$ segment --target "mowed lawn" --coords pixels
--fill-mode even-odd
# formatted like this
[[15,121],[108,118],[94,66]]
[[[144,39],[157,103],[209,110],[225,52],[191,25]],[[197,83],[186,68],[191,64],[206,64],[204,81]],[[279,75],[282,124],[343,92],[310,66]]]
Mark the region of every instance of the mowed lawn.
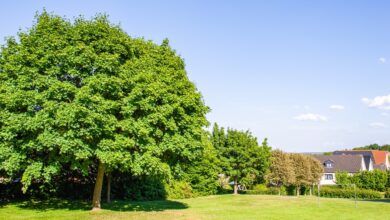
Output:
[[137,202],[115,201],[110,204],[103,204],[103,210],[99,212],[90,212],[88,202],[73,202],[61,200],[54,200],[43,202],[23,202],[4,204],[0,204],[0,219],[12,220],[15,219],[80,219],[84,220],[93,219],[103,219],[107,220],[116,219],[219,219],[227,220],[232,219],[349,219],[390,219],[390,201],[385,200],[363,201],[358,201],[356,209],[354,200],[344,199],[334,199],[322,198],[318,201],[317,197],[302,196],[297,197],[256,195],[220,195],[216,196],[212,196],[178,200],[145,202]]

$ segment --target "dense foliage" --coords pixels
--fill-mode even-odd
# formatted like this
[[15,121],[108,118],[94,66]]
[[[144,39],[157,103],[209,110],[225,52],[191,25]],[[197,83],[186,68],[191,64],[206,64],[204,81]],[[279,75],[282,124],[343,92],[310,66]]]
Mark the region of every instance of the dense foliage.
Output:
[[110,24],[105,16],[98,16],[90,21],[79,17],[72,22],[45,12],[37,16],[33,27],[23,32],[19,32],[17,38],[10,37],[0,51],[0,173],[8,178],[20,178],[25,192],[34,184],[48,185],[65,169],[78,170],[87,176],[92,166],[97,173],[93,206],[100,207],[100,195],[105,170],[131,171],[132,175],[159,175],[168,177],[186,163],[198,157],[202,151],[201,139],[204,134],[203,126],[208,125],[205,116],[209,109],[204,105],[201,95],[187,77],[183,61],[170,47],[167,40],[160,45],[141,39],[129,37],[120,27]]
[[192,188],[193,194],[197,196],[200,195],[212,195],[217,193],[219,188],[218,177],[222,170],[220,166],[220,162],[218,158],[217,152],[210,140],[210,138],[203,138],[202,147],[203,145],[203,150],[201,154],[195,159],[190,163],[186,164],[186,165],[182,179],[189,183]]
[[293,163],[292,159],[289,154],[282,152],[284,151],[278,150],[273,150],[272,152],[270,168],[270,172],[269,173],[266,177],[270,184],[276,186],[280,188],[282,185],[287,186],[293,184],[295,180],[295,173],[292,164]]
[[351,187],[351,184],[355,184],[358,188],[366,189],[370,189],[384,192],[388,183],[388,173],[385,171],[378,170],[374,170],[372,171],[360,171],[359,173],[352,175],[347,174],[349,173],[343,172],[337,172],[336,174],[336,178],[337,184],[339,184],[343,187]]
[[320,195],[321,197],[340,198],[355,198],[355,196],[359,199],[378,199],[383,198],[383,196],[380,192],[372,190],[366,189],[343,188],[333,187],[321,187],[320,191]]
[[309,189],[310,195],[312,192],[312,186],[320,184],[318,183],[324,171],[321,163],[316,159],[307,155],[294,153],[295,154],[291,154],[285,153],[279,150],[274,150],[272,153],[270,169],[270,172],[267,176],[268,183],[272,186],[276,186],[280,188],[282,186],[289,187],[293,187],[296,191],[295,195],[299,195],[302,190]]
[[260,147],[256,138],[248,131],[240,131],[232,129],[227,129],[226,134],[224,128],[219,128],[217,124],[215,124],[213,129],[212,138],[212,142],[218,153],[222,166],[222,170],[234,183],[234,193],[238,194],[238,185],[251,185],[258,181],[262,181],[268,169],[270,160],[270,148],[267,143],[266,138]]

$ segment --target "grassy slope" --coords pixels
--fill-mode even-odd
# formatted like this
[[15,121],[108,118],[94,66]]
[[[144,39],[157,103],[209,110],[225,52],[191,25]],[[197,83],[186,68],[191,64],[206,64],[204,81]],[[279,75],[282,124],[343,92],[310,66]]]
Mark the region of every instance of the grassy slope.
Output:
[[382,219],[390,219],[390,203],[387,201],[358,201],[356,210],[354,201],[345,199],[329,199],[321,198],[319,205],[316,197],[287,197],[256,195],[242,195],[238,196],[226,195],[221,196],[213,196],[171,201],[139,202],[114,202],[110,205],[102,206],[106,209],[98,213],[91,213],[88,209],[88,203],[79,202],[53,201],[49,203],[17,203],[5,205],[0,208],[0,219],[12,220],[15,219],[80,219],[84,220],[91,219],[161,219],[221,219],[225,220],[232,219]]

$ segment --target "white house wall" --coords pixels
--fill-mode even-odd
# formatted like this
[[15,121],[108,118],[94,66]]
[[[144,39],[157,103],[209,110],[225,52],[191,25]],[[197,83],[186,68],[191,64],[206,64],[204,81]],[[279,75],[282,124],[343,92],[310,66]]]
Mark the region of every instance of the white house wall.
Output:
[[[324,174],[321,178],[320,181],[320,185],[334,185],[336,184],[335,179],[336,181],[335,173],[324,173]],[[330,174],[333,176],[333,180],[326,180],[325,178],[325,174]]]

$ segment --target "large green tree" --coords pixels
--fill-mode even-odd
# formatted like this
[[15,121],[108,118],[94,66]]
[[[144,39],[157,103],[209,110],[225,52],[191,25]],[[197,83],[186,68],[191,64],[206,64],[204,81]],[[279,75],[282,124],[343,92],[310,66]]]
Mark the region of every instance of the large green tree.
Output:
[[196,152],[201,152],[201,137],[204,132],[202,127],[208,124],[205,115],[209,109],[204,105],[201,95],[187,76],[183,60],[170,47],[166,39],[160,46],[140,38],[132,38],[119,27],[110,23],[105,15],[99,15],[90,20],[79,18],[72,21],[44,12],[37,16],[34,25],[26,31],[20,31],[16,37],[10,37],[1,48],[0,55],[0,171],[11,177],[22,176],[23,190],[27,190],[30,184],[50,182],[53,176],[57,175],[65,165],[81,170],[87,175],[89,167],[97,168],[96,181],[93,197],[93,208],[99,209],[104,173],[106,169],[129,171],[134,175],[169,174],[172,166],[189,161],[197,156]]
[[260,147],[256,138],[248,131],[240,131],[232,129],[227,129],[226,136],[223,128],[219,128],[215,123],[213,131],[212,139],[215,146],[218,151],[222,165],[222,169],[229,178],[234,181],[234,194],[238,194],[238,187],[239,181],[245,178],[252,177],[250,178],[262,177],[264,176],[269,167],[270,149],[267,145],[266,139]]

